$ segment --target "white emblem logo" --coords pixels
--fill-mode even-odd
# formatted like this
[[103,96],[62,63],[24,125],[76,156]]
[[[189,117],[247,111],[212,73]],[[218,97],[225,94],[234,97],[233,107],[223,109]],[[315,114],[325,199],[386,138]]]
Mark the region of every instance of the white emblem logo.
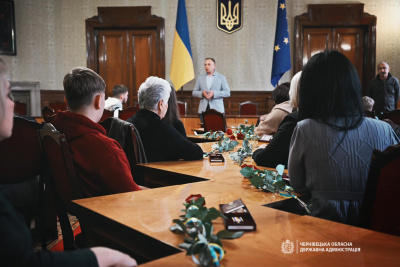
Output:
[[284,254],[290,254],[294,252],[294,246],[293,242],[292,242],[288,240],[287,240],[283,242],[282,241],[281,250]]

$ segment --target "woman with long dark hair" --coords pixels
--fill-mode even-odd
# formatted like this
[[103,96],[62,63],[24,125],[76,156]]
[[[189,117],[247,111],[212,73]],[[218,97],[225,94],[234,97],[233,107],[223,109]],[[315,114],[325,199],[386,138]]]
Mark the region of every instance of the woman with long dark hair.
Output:
[[179,111],[176,94],[175,90],[171,85],[171,90],[170,97],[168,103],[168,109],[166,114],[163,120],[169,123],[180,133],[184,136],[187,137],[184,125],[180,119]]
[[397,144],[399,140],[389,125],[383,122],[364,117],[361,99],[361,85],[356,71],[351,62],[342,54],[336,51],[324,51],[313,56],[303,69],[300,81],[299,104],[299,121],[292,136],[288,166],[291,184],[296,192],[311,194],[310,207],[311,215],[322,218],[354,225],[358,222],[359,207],[364,191],[373,149],[383,150],[389,146]]

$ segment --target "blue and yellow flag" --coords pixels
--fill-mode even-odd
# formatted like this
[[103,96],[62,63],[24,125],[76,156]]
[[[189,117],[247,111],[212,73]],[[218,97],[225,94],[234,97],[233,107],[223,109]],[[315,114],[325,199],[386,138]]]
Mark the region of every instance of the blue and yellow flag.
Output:
[[175,31],[173,48],[171,64],[170,76],[176,90],[178,90],[185,84],[195,78],[194,71],[191,48],[189,34],[187,17],[186,10],[185,0],[178,0],[178,7],[176,23],[176,29]]
[[275,87],[285,72],[291,69],[290,52],[289,34],[288,29],[285,0],[278,0],[277,20],[275,37],[274,48],[273,62],[271,74],[271,84]]

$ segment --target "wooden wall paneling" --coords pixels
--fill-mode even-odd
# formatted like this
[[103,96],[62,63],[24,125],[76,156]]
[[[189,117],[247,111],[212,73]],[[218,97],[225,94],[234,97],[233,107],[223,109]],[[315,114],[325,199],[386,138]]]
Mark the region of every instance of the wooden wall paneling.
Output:
[[40,90],[41,100],[41,105],[40,109],[41,109],[46,106],[49,106],[54,103],[64,103],[64,97],[65,95],[63,90]]
[[[273,101],[271,97],[271,92],[263,91],[231,91],[231,96],[228,98],[224,98],[224,102],[225,110],[226,115],[239,115],[239,103],[247,101],[251,101],[255,102],[259,104],[259,116],[270,112],[273,106]],[[178,100],[187,103],[188,115],[197,115],[199,103],[200,99],[192,97],[192,91],[177,91],[177,96]]]

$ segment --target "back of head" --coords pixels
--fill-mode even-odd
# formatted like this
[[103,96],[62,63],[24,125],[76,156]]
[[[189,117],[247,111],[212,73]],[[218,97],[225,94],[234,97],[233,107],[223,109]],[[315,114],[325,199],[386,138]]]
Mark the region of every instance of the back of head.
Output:
[[362,99],[363,107],[364,111],[372,111],[374,104],[374,100],[371,98],[367,96],[363,96]]
[[302,71],[300,71],[294,75],[291,81],[289,93],[290,103],[294,108],[298,108],[299,104],[299,89],[300,79]]
[[[356,127],[363,121],[363,110],[361,102],[361,85],[356,71],[349,59],[338,51],[332,51],[326,50],[326,51],[316,54],[311,58],[303,69],[300,80],[299,105],[299,120],[310,118],[320,121],[335,129],[342,130],[352,129]],[[339,119],[342,122],[338,124]]]
[[65,76],[63,81],[64,89],[68,105],[72,111],[77,110],[83,107],[87,106],[91,104],[95,93],[101,92],[105,92],[105,83],[103,79],[96,73],[92,70],[87,68],[82,67],[78,67],[73,69],[68,73]]
[[272,93],[272,99],[276,102],[274,103],[279,104],[289,100],[289,92],[290,84],[291,83],[287,82],[276,86]]
[[159,101],[162,100],[167,104],[170,94],[171,90],[171,86],[166,80],[153,76],[147,78],[145,82],[140,85],[138,92],[138,98],[140,109],[157,109]]
[[119,84],[121,85],[118,85],[114,86],[113,91],[113,97],[119,97],[121,95],[126,93],[127,91],[128,93],[128,88],[126,86]]

